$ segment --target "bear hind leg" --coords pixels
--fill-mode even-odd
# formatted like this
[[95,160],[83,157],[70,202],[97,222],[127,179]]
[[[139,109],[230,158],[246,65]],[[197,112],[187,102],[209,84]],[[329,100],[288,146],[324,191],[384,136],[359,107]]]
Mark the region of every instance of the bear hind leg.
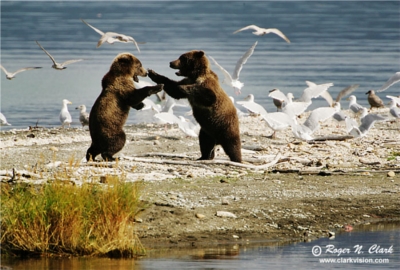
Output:
[[201,156],[198,160],[211,160],[214,158],[215,154],[215,150],[216,142],[214,138],[205,133],[203,129],[201,129],[199,133],[199,142],[200,146]]
[[93,143],[88,149],[86,155],[86,159],[88,163],[90,160],[95,161],[96,156],[100,154],[101,152],[97,147],[93,146]]
[[106,161],[114,161],[115,159],[113,156],[121,150],[122,150],[125,144],[126,138],[126,136],[124,132],[122,131],[116,135],[110,140],[107,142],[108,144],[107,150],[106,151],[102,151],[101,154],[102,158]]
[[225,140],[225,141],[221,143],[221,145],[225,152],[229,157],[231,161],[240,163],[242,162],[241,151],[241,146],[240,137],[239,139]]

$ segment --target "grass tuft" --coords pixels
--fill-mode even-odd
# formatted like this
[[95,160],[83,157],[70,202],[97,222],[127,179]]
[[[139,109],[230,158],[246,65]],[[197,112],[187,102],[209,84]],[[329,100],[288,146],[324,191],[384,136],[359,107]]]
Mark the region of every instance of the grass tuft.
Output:
[[[1,184],[1,249],[3,253],[13,256],[36,255],[47,256],[56,255],[128,257],[144,254],[144,250],[133,229],[135,215],[140,209],[139,194],[142,184],[137,182],[133,183],[126,183],[117,176],[107,176],[106,184],[92,184],[86,183],[80,186],[71,184],[71,182],[54,180],[47,184],[41,185],[19,184],[13,185]],[[77,166],[71,158],[70,166]]]

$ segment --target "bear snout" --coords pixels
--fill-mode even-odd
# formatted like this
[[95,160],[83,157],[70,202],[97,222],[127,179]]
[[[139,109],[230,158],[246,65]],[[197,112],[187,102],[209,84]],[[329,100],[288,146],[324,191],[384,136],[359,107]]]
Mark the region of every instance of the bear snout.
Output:
[[140,73],[137,75],[144,77],[146,77],[148,74],[147,70],[145,68],[141,67],[140,69]]
[[170,68],[175,69],[180,69],[180,63],[179,58],[178,60],[172,61],[170,63]]

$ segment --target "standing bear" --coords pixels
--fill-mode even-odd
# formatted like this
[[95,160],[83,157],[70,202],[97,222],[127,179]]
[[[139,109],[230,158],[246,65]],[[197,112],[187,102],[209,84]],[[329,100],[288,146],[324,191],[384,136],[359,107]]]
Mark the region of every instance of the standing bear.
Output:
[[201,155],[200,160],[209,160],[213,159],[215,154],[214,149],[216,145],[221,145],[231,161],[238,162],[242,162],[241,153],[241,145],[238,116],[235,108],[232,102],[226,93],[221,87],[219,83],[218,77],[210,68],[209,62],[203,51],[191,51],[181,55],[177,60],[170,62],[170,68],[179,70],[176,75],[186,77],[180,81],[174,81],[164,76],[157,74],[154,70],[149,70],[149,77],[155,82],[159,84],[164,84],[164,90],[167,94],[176,99],[187,98],[193,110],[193,115],[201,127],[199,135],[199,140]]
[[138,76],[147,77],[147,71],[142,66],[141,62],[133,55],[129,53],[121,53],[115,57],[108,72],[102,79],[102,92],[95,102],[91,110],[89,118],[89,128],[92,141],[90,148],[87,151],[86,157],[87,161],[94,160],[99,153],[104,160],[110,161],[114,160],[113,155],[120,151],[123,147],[126,140],[126,136],[123,130],[123,127],[126,121],[131,107],[139,110],[144,107],[143,101],[145,98],[162,90],[163,85],[149,86],[138,89],[135,89],[134,82],[138,82]]

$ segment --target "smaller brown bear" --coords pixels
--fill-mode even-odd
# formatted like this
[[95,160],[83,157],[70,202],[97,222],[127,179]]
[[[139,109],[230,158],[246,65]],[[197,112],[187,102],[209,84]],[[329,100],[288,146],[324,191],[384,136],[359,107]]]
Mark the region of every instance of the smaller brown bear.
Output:
[[238,162],[242,162],[241,153],[241,144],[239,126],[239,122],[236,109],[231,100],[219,84],[218,76],[211,70],[209,62],[203,51],[190,51],[180,56],[177,60],[170,62],[170,67],[179,70],[176,75],[186,77],[180,81],[174,81],[149,69],[149,76],[155,83],[164,84],[164,90],[167,94],[176,99],[187,98],[192,108],[194,117],[201,127],[199,135],[199,140],[201,155],[200,160],[209,160],[214,158],[216,145],[221,145],[225,152],[229,157],[231,161]]
[[141,62],[133,55],[129,53],[121,53],[113,60],[109,72],[102,78],[102,91],[92,107],[89,118],[89,128],[92,141],[91,145],[87,151],[86,157],[87,161],[94,160],[99,153],[104,160],[110,161],[114,160],[113,155],[120,151],[123,147],[126,140],[126,136],[123,130],[123,127],[126,121],[131,107],[139,110],[144,107],[143,100],[152,94],[155,94],[162,90],[163,85],[147,86],[139,89],[135,89],[134,82],[138,82],[138,76],[147,77],[147,71],[142,66]]

